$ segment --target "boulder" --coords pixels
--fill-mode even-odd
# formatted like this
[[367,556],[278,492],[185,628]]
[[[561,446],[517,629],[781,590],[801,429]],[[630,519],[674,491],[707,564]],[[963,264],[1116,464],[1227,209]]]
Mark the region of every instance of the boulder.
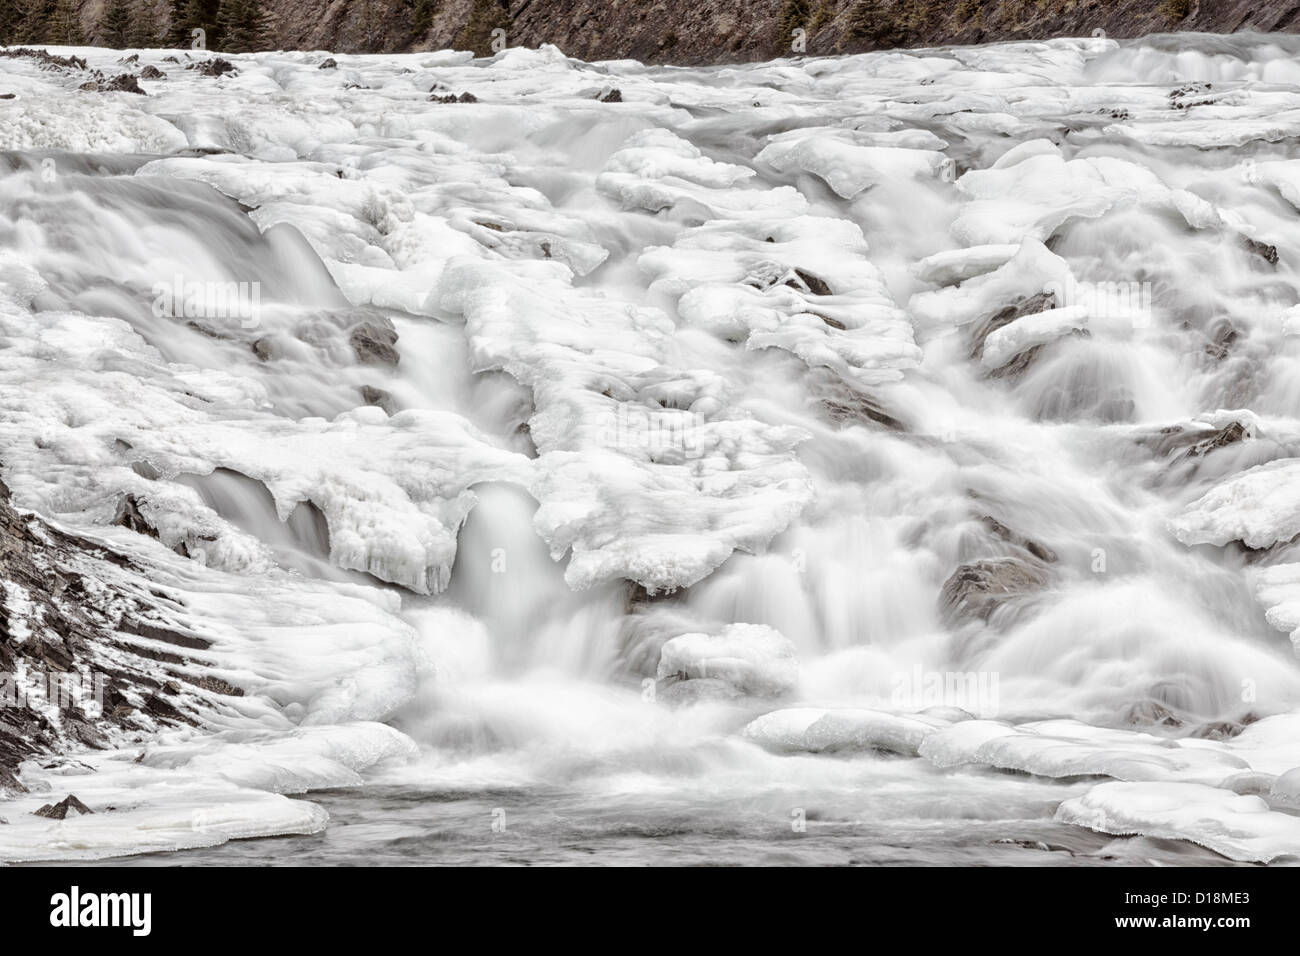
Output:
[[998,607],[1013,599],[1044,589],[1049,584],[1049,576],[1045,569],[1017,557],[981,560],[958,567],[942,586],[941,599],[944,615],[951,622],[972,619],[987,622]]

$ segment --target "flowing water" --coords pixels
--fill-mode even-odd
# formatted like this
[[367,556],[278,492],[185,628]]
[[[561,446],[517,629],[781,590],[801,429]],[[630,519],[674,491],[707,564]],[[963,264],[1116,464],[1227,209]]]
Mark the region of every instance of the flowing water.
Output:
[[[0,140],[0,276],[6,312],[0,459],[16,503],[139,554],[219,640],[216,662],[261,708],[202,698],[215,723],[123,745],[155,771],[302,796],[330,813],[319,833],[131,856],[133,863],[1198,863],[1297,858],[1300,674],[1292,652],[1295,509],[1284,490],[1300,448],[1299,274],[1293,237],[1300,198],[1300,48],[1290,39],[1189,37],[1119,43],[1099,38],[688,70],[568,61],[552,50],[473,61],[451,54],[342,58],[336,75],[303,53],[243,56],[238,76],[212,81],[145,53],[170,73],[140,97],[75,92],[68,77],[5,59],[0,78],[19,90]],[[401,734],[295,751],[296,728],[365,730],[380,722]],[[237,290],[225,309],[159,308],[158,296],[190,285]],[[141,500],[157,541],[111,526],[125,493]],[[430,89],[475,92],[478,104],[429,104]],[[251,814],[241,837],[294,832]],[[102,839],[117,854],[152,848],[129,835]]]

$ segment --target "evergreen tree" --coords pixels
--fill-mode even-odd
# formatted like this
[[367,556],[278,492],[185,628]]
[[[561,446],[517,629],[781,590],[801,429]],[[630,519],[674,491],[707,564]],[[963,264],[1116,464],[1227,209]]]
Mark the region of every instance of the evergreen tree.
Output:
[[192,31],[198,28],[205,31],[205,48],[211,50],[220,49],[220,0],[171,0],[171,21],[167,34],[167,44],[184,49],[191,48],[194,42]]
[[79,6],[76,0],[57,0],[48,22],[47,40],[50,44],[70,46],[84,45],[85,39],[81,23]]
[[21,0],[17,5],[15,35],[15,43],[41,45],[51,43],[50,34],[56,6],[58,0]]
[[99,28],[99,44],[114,49],[123,49],[130,45],[133,22],[133,13],[130,0],[108,0]]
[[268,49],[270,44],[270,18],[260,0],[222,0],[220,15],[220,30],[222,41],[221,50],[234,53],[254,52]]
[[137,0],[129,33],[129,45],[139,48],[156,47],[167,43],[167,23],[168,9],[166,0]]
[[0,3],[0,45],[11,45],[17,43],[19,39],[19,29],[21,22],[21,6],[18,2]]
[[411,42],[418,43],[426,38],[432,26],[433,17],[435,12],[435,5],[434,0],[416,0],[410,16]]
[[498,29],[509,30],[511,23],[506,0],[473,0],[469,18],[453,41],[454,48],[460,50],[470,49],[478,56],[491,56],[495,51],[491,48],[493,39],[492,32]]
[[187,23],[188,0],[168,0],[169,10],[168,22],[164,36],[165,44],[169,47],[177,48],[188,46],[189,38]]

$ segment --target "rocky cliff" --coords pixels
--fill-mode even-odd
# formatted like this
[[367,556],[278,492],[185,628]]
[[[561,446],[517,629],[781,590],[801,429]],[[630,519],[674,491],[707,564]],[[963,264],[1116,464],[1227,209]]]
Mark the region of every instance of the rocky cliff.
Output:
[[[802,51],[814,55],[855,52],[882,48],[1088,35],[1100,30],[1117,39],[1171,31],[1233,32],[1245,30],[1300,32],[1300,3],[1288,0],[1251,3],[1246,0],[746,0],[475,0],[443,0],[422,6],[414,0],[272,0],[277,44],[287,48],[318,48],[344,51],[467,48],[488,52],[493,29],[503,29],[510,45],[556,44],[567,53],[587,59],[633,58],[649,62],[700,63],[757,60]],[[427,15],[428,30],[418,30]]]
[[[502,45],[534,47],[550,42],[571,55],[590,60],[631,58],[654,63],[697,64],[762,60],[792,54],[826,55],[892,48],[1094,35],[1099,30],[1116,39],[1180,31],[1227,33],[1242,31],[1300,32],[1300,3],[1295,0],[856,0],[318,0],[259,0],[266,16],[257,41],[237,47],[220,42],[228,6],[250,7],[247,0],[115,0],[134,9],[132,24],[112,27],[114,0],[20,0],[0,14],[0,42],[32,46],[87,41],[103,46],[146,45],[145,35],[156,34],[169,46],[188,34],[187,24],[173,21],[187,9],[209,28],[209,45],[223,49],[309,49],[351,53],[467,49],[486,55]],[[80,16],[80,32],[70,41],[58,15],[71,4]],[[22,27],[34,15],[42,25]]]

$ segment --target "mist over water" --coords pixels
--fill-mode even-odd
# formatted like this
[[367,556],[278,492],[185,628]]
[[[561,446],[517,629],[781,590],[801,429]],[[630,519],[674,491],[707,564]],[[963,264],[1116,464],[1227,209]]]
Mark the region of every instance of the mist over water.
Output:
[[[248,693],[244,703],[212,702],[216,729],[168,734],[146,765],[285,794],[314,789],[336,825],[305,837],[297,861],[662,860],[668,843],[688,862],[1192,863],[1292,859],[1300,850],[1292,719],[1300,706],[1300,673],[1287,633],[1300,626],[1294,492],[1300,436],[1300,275],[1293,243],[1300,177],[1294,151],[1300,68],[1290,39],[1180,36],[1119,44],[1101,38],[697,69],[580,64],[551,49],[473,61],[447,54],[344,58],[337,78],[302,54],[251,54],[221,83],[184,75],[149,85],[148,102],[97,101],[134,145],[100,146],[22,113],[0,156],[0,279],[5,307],[0,462],[17,504],[127,547],[196,598],[176,602],[217,635],[216,657]],[[160,291],[234,287],[227,310],[158,308]],[[17,111],[73,97],[56,82],[8,62],[22,88]],[[276,840],[191,850],[196,861],[277,861]],[[1237,799],[1256,800],[1268,826],[1212,838],[1199,831],[1239,823]],[[113,522],[129,493],[155,531],[133,537]],[[475,104],[429,104],[433,84],[479,96]],[[622,103],[594,98],[616,84]]]

